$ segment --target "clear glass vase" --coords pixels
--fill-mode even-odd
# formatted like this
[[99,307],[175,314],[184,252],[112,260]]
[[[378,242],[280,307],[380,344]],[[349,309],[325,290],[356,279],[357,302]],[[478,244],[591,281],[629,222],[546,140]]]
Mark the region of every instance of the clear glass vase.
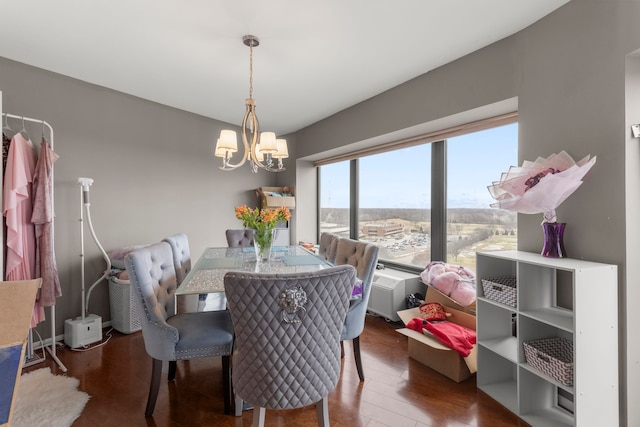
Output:
[[254,230],[254,245],[256,256],[256,262],[268,262],[270,259],[271,253],[274,237],[274,229],[268,228],[263,230]]

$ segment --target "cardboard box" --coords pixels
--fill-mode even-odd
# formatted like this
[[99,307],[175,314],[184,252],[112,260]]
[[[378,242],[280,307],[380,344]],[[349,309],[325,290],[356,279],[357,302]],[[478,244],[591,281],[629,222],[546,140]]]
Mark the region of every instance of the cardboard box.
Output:
[[0,282],[0,427],[10,426],[15,402],[16,392],[19,386],[20,373],[23,365],[26,342],[37,291],[41,283],[41,278],[32,280]]
[[449,307],[453,308],[460,311],[471,314],[475,316],[476,314],[476,301],[466,307],[459,304],[451,298],[440,291],[431,285],[427,284],[427,293],[431,292],[430,300],[428,301],[434,302],[438,302],[443,305]]
[[[256,194],[258,195],[260,206],[262,208],[276,208],[284,206],[290,209],[295,209],[295,196],[292,187],[262,187],[256,190]],[[279,195],[271,195],[276,193]]]
[[[410,357],[437,371],[456,382],[460,382],[468,378],[477,371],[476,357],[477,351],[477,344],[465,359],[456,351],[440,343],[438,339],[407,328],[403,328],[396,331],[408,337],[408,351]],[[476,317],[470,314],[444,305],[445,311],[452,314],[447,320],[471,329],[476,330]],[[399,316],[405,325],[412,319],[421,315],[418,307],[397,312]],[[440,302],[433,300],[439,297],[434,288],[428,287],[425,301],[432,302]]]

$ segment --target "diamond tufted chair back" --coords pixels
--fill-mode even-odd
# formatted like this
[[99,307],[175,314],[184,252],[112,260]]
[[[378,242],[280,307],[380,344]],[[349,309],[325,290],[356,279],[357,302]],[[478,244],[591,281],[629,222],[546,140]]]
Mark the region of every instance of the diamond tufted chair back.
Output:
[[228,247],[244,247],[253,246],[254,244],[253,235],[254,237],[254,230],[250,229],[226,229],[225,233],[228,245]]
[[222,356],[222,375],[225,413],[231,413],[231,395],[230,358],[233,347],[233,328],[230,315],[227,311],[217,311],[176,314],[175,297],[177,282],[171,247],[167,242],[160,242],[149,246],[131,251],[125,258],[125,264],[133,290],[136,296],[135,300],[142,325],[142,333],[146,351],[152,359],[152,369],[151,380],[145,415],[151,416],[155,407],[159,389],[163,362],[169,361],[169,382],[175,379],[177,360],[211,356]]
[[314,272],[279,274],[228,272],[225,276],[224,285],[236,335],[234,356],[233,383],[236,394],[236,415],[241,415],[242,400],[254,405],[254,426],[263,426],[266,409],[291,409],[317,403],[318,426],[328,426],[328,395],[335,387],[340,375],[340,336],[355,278],[355,269],[350,266],[338,266]]
[[163,241],[168,243],[171,247],[173,255],[174,265],[176,273],[176,279],[179,286],[191,269],[191,260],[189,244],[187,234],[182,233],[167,237]]
[[329,262],[335,265],[336,258],[337,244],[340,237],[336,235],[328,232],[323,232],[320,236],[318,252],[319,256]]
[[368,302],[371,291],[373,277],[378,259],[379,248],[375,244],[340,237],[337,243],[335,265],[352,265],[357,270],[357,277],[362,283],[362,296],[360,299],[353,301],[348,311],[347,315],[341,336],[341,340],[352,340],[353,347],[357,370],[360,380],[363,381],[364,377],[359,342],[359,337],[364,329]]

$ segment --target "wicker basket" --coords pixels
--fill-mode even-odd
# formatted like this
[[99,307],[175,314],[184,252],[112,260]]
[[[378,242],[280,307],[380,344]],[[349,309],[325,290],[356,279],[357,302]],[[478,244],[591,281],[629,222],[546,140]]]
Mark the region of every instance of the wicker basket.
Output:
[[550,338],[534,340],[523,343],[526,362],[535,369],[552,378],[558,382],[566,386],[573,386],[573,346],[572,342],[563,338],[555,337]]
[[141,323],[139,319],[137,307],[133,298],[135,297],[132,287],[128,281],[118,279],[114,276],[109,277],[109,294],[110,304],[111,326],[118,331],[125,334],[129,334],[141,330]]
[[492,300],[514,307],[516,307],[517,303],[516,291],[517,287],[517,281],[515,277],[511,276],[503,276],[505,277],[500,277],[482,280],[482,284],[485,297]]

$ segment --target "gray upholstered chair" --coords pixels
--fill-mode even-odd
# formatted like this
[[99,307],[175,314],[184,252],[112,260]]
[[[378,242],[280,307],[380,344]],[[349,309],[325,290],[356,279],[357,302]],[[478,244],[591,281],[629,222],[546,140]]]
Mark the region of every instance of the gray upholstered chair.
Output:
[[254,405],[253,426],[264,426],[265,409],[291,409],[316,404],[319,426],[329,426],[327,395],[335,388],[340,376],[340,336],[355,278],[355,269],[349,266],[340,266],[313,272],[281,274],[272,274],[229,272],[225,275],[224,284],[235,332],[235,342],[233,384],[236,396],[235,414],[239,417],[242,413],[242,400]]
[[368,302],[371,291],[373,277],[378,259],[378,253],[379,249],[375,244],[344,238],[339,238],[337,243],[335,265],[342,265],[346,264],[354,266],[357,272],[357,276],[362,282],[362,293],[361,298],[353,301],[348,311],[341,336],[341,341],[351,339],[353,347],[355,361],[359,378],[362,382],[364,378],[360,349],[359,337],[364,329]]
[[[191,261],[190,248],[188,238],[185,233],[179,233],[165,238],[161,241],[168,242],[172,249],[174,264],[176,271],[176,276],[178,287],[191,270]],[[194,303],[193,309],[196,311],[203,311],[207,300],[208,294],[197,294],[197,301],[190,297],[196,297],[193,295],[183,296],[183,303],[189,308],[191,303]],[[170,362],[170,369],[175,369],[175,362]]]
[[[167,242],[160,242],[131,252],[125,258],[125,265],[133,288],[137,297],[135,298],[142,326],[142,333],[146,351],[152,357],[152,374],[145,414],[151,416],[155,407],[160,384],[163,362],[210,356],[222,356],[222,369],[225,413],[231,413],[231,378],[230,359],[233,347],[233,328],[230,315],[227,311],[217,311],[175,314],[175,301],[174,294],[177,288],[177,283],[171,248]],[[169,368],[169,381],[175,380],[175,369]]]
[[254,234],[254,229],[227,229],[225,233],[228,245],[228,247],[242,247],[253,246],[254,244],[253,238]]
[[191,269],[191,258],[188,237],[184,232],[164,238],[163,241],[167,242],[171,247],[173,255],[174,265],[176,272],[176,277],[178,285],[180,285]]
[[327,232],[323,232],[320,236],[318,251],[318,255],[322,258],[331,263],[335,264],[336,257],[337,243],[340,236]]

